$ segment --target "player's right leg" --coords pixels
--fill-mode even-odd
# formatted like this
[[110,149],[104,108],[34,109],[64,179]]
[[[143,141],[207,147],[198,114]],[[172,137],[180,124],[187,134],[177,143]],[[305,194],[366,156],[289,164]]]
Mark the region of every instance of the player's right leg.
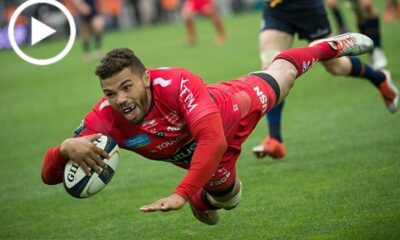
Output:
[[218,223],[219,217],[217,211],[219,209],[231,210],[237,207],[239,203],[241,198],[242,188],[242,184],[239,178],[236,175],[235,181],[224,190],[215,191],[202,189],[197,193],[195,195],[189,202],[193,215],[200,221],[208,225],[214,225]]
[[216,225],[219,219],[217,210],[221,209],[230,210],[235,208],[239,203],[241,198],[242,186],[241,182],[236,175],[235,166],[236,161],[239,156],[240,152],[232,151],[228,152],[224,155],[216,172],[206,185],[196,193],[192,197],[189,202],[192,212],[196,219],[208,225]]
[[282,101],[287,95],[296,78],[303,74],[314,64],[319,61],[326,61],[343,56],[352,56],[366,53],[372,50],[373,46],[372,40],[366,36],[358,33],[348,33],[329,38],[316,41],[312,43],[309,47],[299,48],[295,48],[284,51],[277,56],[269,68],[265,72],[274,78],[279,86],[280,90],[280,97],[278,102]]

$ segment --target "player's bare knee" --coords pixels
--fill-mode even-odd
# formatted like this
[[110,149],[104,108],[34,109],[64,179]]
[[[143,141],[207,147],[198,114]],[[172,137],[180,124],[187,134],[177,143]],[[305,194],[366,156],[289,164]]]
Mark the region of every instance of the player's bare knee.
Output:
[[242,188],[242,184],[238,177],[236,179],[234,185],[231,191],[228,193],[224,195],[220,196],[210,195],[212,194],[207,193],[207,197],[210,203],[215,206],[226,210],[231,210],[238,206],[239,203],[241,198]]

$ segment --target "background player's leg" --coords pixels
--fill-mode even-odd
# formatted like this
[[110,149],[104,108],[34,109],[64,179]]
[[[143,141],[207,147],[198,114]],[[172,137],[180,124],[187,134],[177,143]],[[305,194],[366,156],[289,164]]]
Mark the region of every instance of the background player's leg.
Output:
[[[285,153],[285,148],[282,142],[281,126],[282,118],[282,114],[284,103],[282,103],[274,107],[266,116],[267,121],[269,130],[269,135],[263,140],[261,144],[254,147],[252,151],[256,157],[261,158],[266,156],[270,156],[274,158],[280,158],[284,157]],[[272,62],[275,56],[282,51],[287,49],[291,47],[293,43],[293,38],[292,34],[272,29],[268,29],[261,32],[259,36],[259,42],[260,56],[263,70],[267,69]]]
[[323,64],[327,71],[334,75],[343,76],[350,76],[370,81],[380,92],[383,98],[384,102],[388,109],[392,112],[396,112],[398,107],[396,105],[395,100],[398,93],[397,88],[393,85],[389,71],[385,70],[376,70],[369,65],[361,61],[360,57],[351,56],[353,57],[345,57],[329,60],[331,61],[323,62]]
[[360,32],[365,35],[369,37],[373,40],[374,44],[374,49],[369,55],[370,60],[370,64],[376,69],[386,68],[387,64],[387,59],[383,51],[381,43],[380,24],[379,16],[376,8],[372,0],[359,0],[354,2],[354,10],[357,17],[358,27]]
[[327,5],[333,14],[337,27],[340,33],[343,33],[348,32],[345,22],[344,18],[340,9],[340,6],[338,0],[325,0],[326,5]]

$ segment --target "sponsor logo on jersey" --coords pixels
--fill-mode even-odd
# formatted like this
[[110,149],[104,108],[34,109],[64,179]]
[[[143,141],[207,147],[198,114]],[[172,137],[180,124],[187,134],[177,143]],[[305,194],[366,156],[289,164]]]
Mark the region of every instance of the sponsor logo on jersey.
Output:
[[267,107],[267,98],[263,91],[258,87],[260,86],[255,86],[253,89],[258,97],[259,97],[259,99],[262,105],[263,111],[264,112],[266,111]]
[[165,133],[162,131],[157,131],[155,134],[156,136],[161,137],[165,137]]
[[312,66],[318,61],[317,59],[313,58],[312,61],[303,61],[302,71],[302,75],[303,74]]
[[181,126],[168,126],[167,129],[168,132],[176,132],[181,130]]
[[139,148],[147,145],[151,143],[151,140],[148,135],[144,134],[141,134],[137,135],[124,141],[125,146],[126,146],[133,149]]
[[239,110],[239,108],[237,104],[234,104],[233,107],[233,109],[235,112]]
[[183,103],[185,107],[185,108],[189,113],[199,105],[196,102],[195,104],[196,98],[195,99],[194,95],[190,89],[186,86],[186,83],[190,80],[186,79],[182,79],[181,83],[180,90],[181,91],[179,97],[180,99]]
[[166,159],[162,159],[162,161],[164,161],[174,163],[190,163],[191,159],[197,145],[197,143],[193,140],[192,140],[186,144],[182,147],[171,157]]
[[180,118],[178,114],[176,113],[178,112],[173,111],[162,117],[162,120],[165,120],[169,122],[170,123],[175,124],[180,121]]
[[169,140],[158,145],[152,150],[151,149],[151,153],[156,153],[165,149],[171,146],[185,138],[190,134],[186,133],[182,135],[175,138]]
[[152,120],[145,121],[142,123],[142,127],[145,129],[147,129],[155,126],[159,123],[155,120],[157,119],[150,119]]
[[153,81],[153,85],[160,85],[162,87],[166,87],[170,85],[172,80],[168,80],[158,77],[160,78],[155,78]]
[[207,183],[211,186],[217,186],[222,184],[225,183],[230,176],[231,174],[231,172],[226,169],[224,167],[218,169],[216,174],[211,177],[214,179],[217,177],[218,179],[210,181]]

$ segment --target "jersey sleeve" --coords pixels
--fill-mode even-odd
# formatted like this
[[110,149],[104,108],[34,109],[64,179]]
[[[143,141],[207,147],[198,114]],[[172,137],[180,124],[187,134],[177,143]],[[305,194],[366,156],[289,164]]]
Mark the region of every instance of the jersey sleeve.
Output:
[[107,118],[101,116],[102,112],[101,112],[105,105],[109,104],[107,100],[104,99],[98,103],[85,117],[81,122],[79,126],[74,130],[74,137],[78,137],[83,136],[99,133],[107,134],[107,127],[105,123],[107,120]]
[[[221,159],[227,148],[227,144],[224,133],[221,118],[219,113],[213,113],[200,119],[198,123],[191,131],[197,144],[195,151],[192,158],[188,172],[175,190],[176,193],[182,196],[187,200],[188,200],[198,191],[203,187],[216,171]],[[211,121],[214,124],[210,124]]]
[[179,110],[185,119],[190,128],[194,126],[197,121],[208,114],[215,113],[219,112],[218,108],[207,89],[206,86],[201,78],[188,71],[183,71],[178,92],[178,104]]

